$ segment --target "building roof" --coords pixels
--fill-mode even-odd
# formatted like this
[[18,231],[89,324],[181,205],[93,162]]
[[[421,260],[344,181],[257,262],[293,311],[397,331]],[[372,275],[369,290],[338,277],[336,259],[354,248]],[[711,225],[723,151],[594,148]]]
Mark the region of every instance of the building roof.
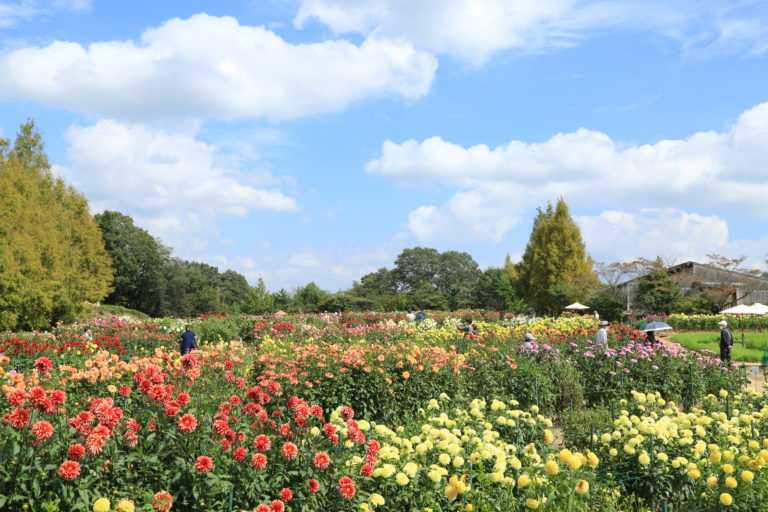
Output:
[[[754,275],[743,272],[720,268],[714,265],[692,261],[688,261],[681,263],[670,266],[667,270],[671,274],[675,274],[689,269],[693,270],[696,266],[720,274],[726,274],[732,277],[727,280],[720,280],[700,283],[706,285],[716,285],[725,282],[729,282],[733,283],[742,281],[745,279],[753,281],[757,281],[764,285],[768,290],[768,278],[762,275]],[[642,276],[640,276],[624,282],[618,286],[622,287],[626,286],[639,280]]]

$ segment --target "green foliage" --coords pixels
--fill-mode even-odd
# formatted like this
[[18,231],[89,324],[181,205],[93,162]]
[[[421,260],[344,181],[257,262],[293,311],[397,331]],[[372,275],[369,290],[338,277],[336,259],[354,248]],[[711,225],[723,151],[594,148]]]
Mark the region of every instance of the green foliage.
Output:
[[262,281],[257,289],[252,289],[244,276],[229,269],[222,273],[215,267],[202,263],[186,261],[171,257],[171,251],[143,229],[135,225],[131,217],[114,211],[106,211],[96,216],[115,270],[114,290],[107,299],[108,303],[138,310],[153,316],[193,316],[208,312],[240,312],[263,313],[271,310],[271,300]]
[[453,310],[472,307],[475,303],[476,292],[481,273],[478,265],[469,253],[464,252],[446,251],[439,255],[438,273],[435,277],[435,286],[445,298],[449,309]]
[[520,279],[520,289],[524,299],[539,312],[559,312],[568,302],[585,300],[598,285],[598,279],[592,268],[592,262],[587,253],[578,227],[570,216],[569,210],[564,200],[560,199],[554,208],[550,203],[545,210],[539,210],[534,222],[532,233],[519,267]]
[[273,299],[274,307],[276,311],[285,311],[291,309],[293,301],[291,296],[285,289],[281,289],[273,295]]
[[647,313],[669,313],[674,310],[682,297],[682,293],[679,285],[671,279],[665,266],[661,260],[657,259],[650,271],[639,279],[637,289],[637,306]]
[[163,314],[163,299],[165,292],[166,277],[164,271],[169,252],[161,243],[144,230],[134,225],[133,218],[114,211],[105,211],[95,216],[101,230],[105,245],[112,259],[114,271],[114,284],[112,293],[105,299],[108,303],[135,309],[156,316]]
[[516,292],[515,286],[510,274],[506,269],[492,267],[485,270],[480,277],[477,288],[477,296],[476,305],[482,308],[500,311],[516,311],[521,308],[521,304]]
[[606,286],[595,292],[588,300],[588,302],[593,310],[599,312],[601,319],[613,322],[623,320],[625,316],[626,305],[623,298],[616,288]]
[[262,314],[273,311],[275,301],[273,295],[269,292],[263,279],[259,278],[256,286],[249,289],[247,294],[240,305],[241,311],[247,314]]
[[230,316],[220,317],[213,316],[200,320],[196,321],[191,324],[192,329],[197,335],[202,343],[206,343],[235,340],[252,340],[253,322],[243,317],[235,315],[228,315]]
[[716,313],[721,309],[711,295],[704,293],[700,293],[680,298],[673,307],[673,312],[687,314],[712,314]]
[[597,406],[589,409],[568,409],[560,418],[565,444],[580,449],[590,448],[594,446],[592,436],[597,433],[611,430],[613,420],[610,408]]
[[24,328],[33,329],[44,328],[58,321],[73,320],[86,301],[97,302],[108,293],[112,279],[112,269],[99,229],[90,214],[85,198],[58,178],[54,178],[44,151],[41,137],[31,121],[22,125],[12,149],[0,155],[0,195],[3,199],[0,205],[0,329]]
[[322,303],[327,300],[329,293],[323,290],[314,282],[311,282],[305,286],[298,289],[294,295],[294,303],[296,308],[302,312],[318,312]]
[[477,303],[478,288],[482,274],[478,265],[468,253],[453,251],[439,252],[433,248],[415,247],[403,250],[396,260],[394,269],[390,270],[383,268],[362,277],[360,281],[355,283],[350,291],[352,295],[372,300],[378,309],[390,310],[403,309],[444,309],[453,310],[476,307]]
[[381,304],[387,297],[393,297],[395,293],[394,277],[393,272],[385,268],[381,268],[376,271],[365,275],[361,278],[359,282],[355,282],[350,292],[354,295],[371,299]]
[[130,317],[141,320],[145,320],[149,319],[149,316],[142,312],[137,310],[115,305],[105,304],[86,304],[84,309],[81,313],[77,320],[78,322],[87,321],[94,318],[101,317],[121,316]]
[[340,292],[327,297],[320,303],[320,310],[330,312],[357,311],[370,311],[376,307],[376,302],[368,298],[355,296],[350,293]]

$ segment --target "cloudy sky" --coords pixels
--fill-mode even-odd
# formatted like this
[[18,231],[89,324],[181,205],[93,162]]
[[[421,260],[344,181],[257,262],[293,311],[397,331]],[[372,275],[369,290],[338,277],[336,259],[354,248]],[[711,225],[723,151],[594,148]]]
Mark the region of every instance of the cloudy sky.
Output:
[[593,257],[600,262],[659,254],[669,259],[701,258],[709,252],[748,256],[754,265],[764,261],[768,250],[768,2],[764,0],[271,0],[210,1],[0,0],[0,135],[10,138],[26,118],[36,119],[57,172],[87,195],[95,212],[107,208],[127,213],[181,255],[243,272],[252,282],[262,275],[271,289],[288,288],[313,280],[331,290],[343,288],[364,273],[390,263],[402,248],[415,245],[470,251],[482,266],[500,265],[506,254],[521,255],[537,207],[562,195],[571,206]]

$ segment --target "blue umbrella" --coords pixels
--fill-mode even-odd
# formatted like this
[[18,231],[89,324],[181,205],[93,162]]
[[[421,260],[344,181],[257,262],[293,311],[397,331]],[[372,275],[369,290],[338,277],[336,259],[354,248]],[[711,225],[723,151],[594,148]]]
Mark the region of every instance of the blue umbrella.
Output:
[[641,331],[648,332],[654,331],[652,332],[667,330],[672,330],[673,328],[665,322],[658,321],[654,321],[645,324]]

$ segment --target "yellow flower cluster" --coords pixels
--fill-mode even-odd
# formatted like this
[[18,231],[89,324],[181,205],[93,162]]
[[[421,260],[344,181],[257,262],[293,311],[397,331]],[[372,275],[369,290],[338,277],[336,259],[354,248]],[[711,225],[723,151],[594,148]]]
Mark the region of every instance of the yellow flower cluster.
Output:
[[[104,497],[102,497],[95,500],[92,507],[92,512],[111,512],[111,503],[109,499]],[[126,499],[122,499],[118,501],[115,510],[117,512],[135,512],[135,505],[133,501]]]
[[613,423],[613,430],[595,436],[594,441],[598,443],[609,465],[618,464],[625,466],[629,460],[635,460],[640,473],[656,481],[666,478],[677,482],[683,481],[695,495],[710,502],[718,501],[722,506],[729,506],[739,499],[739,495],[752,493],[751,486],[758,474],[764,478],[768,472],[768,438],[763,437],[760,432],[768,419],[768,406],[761,406],[750,395],[731,397],[728,405],[719,400],[729,397],[727,392],[722,391],[719,398],[709,395],[702,406],[686,412],[673,403],[665,401],[658,393],[632,392],[632,401],[622,401],[623,410]]
[[[552,420],[539,414],[535,406],[528,410],[519,409],[517,402],[473,400],[468,407],[448,410],[448,396],[441,396],[440,400],[432,400],[427,403],[424,421],[416,431],[407,432],[401,427],[393,429],[381,424],[370,424],[372,435],[382,443],[378,456],[379,462],[372,475],[379,483],[377,489],[387,501],[397,503],[397,497],[408,494],[412,502],[418,496],[428,496],[438,493],[450,502],[462,500],[473,507],[492,494],[491,488],[498,488],[508,502],[504,505],[537,509],[549,499],[573,500],[588,495],[594,472],[600,461],[597,455],[589,451],[583,453],[564,449],[557,451],[553,446]],[[351,471],[357,471],[364,460],[355,455],[346,462]],[[331,421],[338,422],[338,411],[331,414]],[[375,508],[376,504],[368,502],[368,509]],[[516,487],[518,492],[508,492]]]

